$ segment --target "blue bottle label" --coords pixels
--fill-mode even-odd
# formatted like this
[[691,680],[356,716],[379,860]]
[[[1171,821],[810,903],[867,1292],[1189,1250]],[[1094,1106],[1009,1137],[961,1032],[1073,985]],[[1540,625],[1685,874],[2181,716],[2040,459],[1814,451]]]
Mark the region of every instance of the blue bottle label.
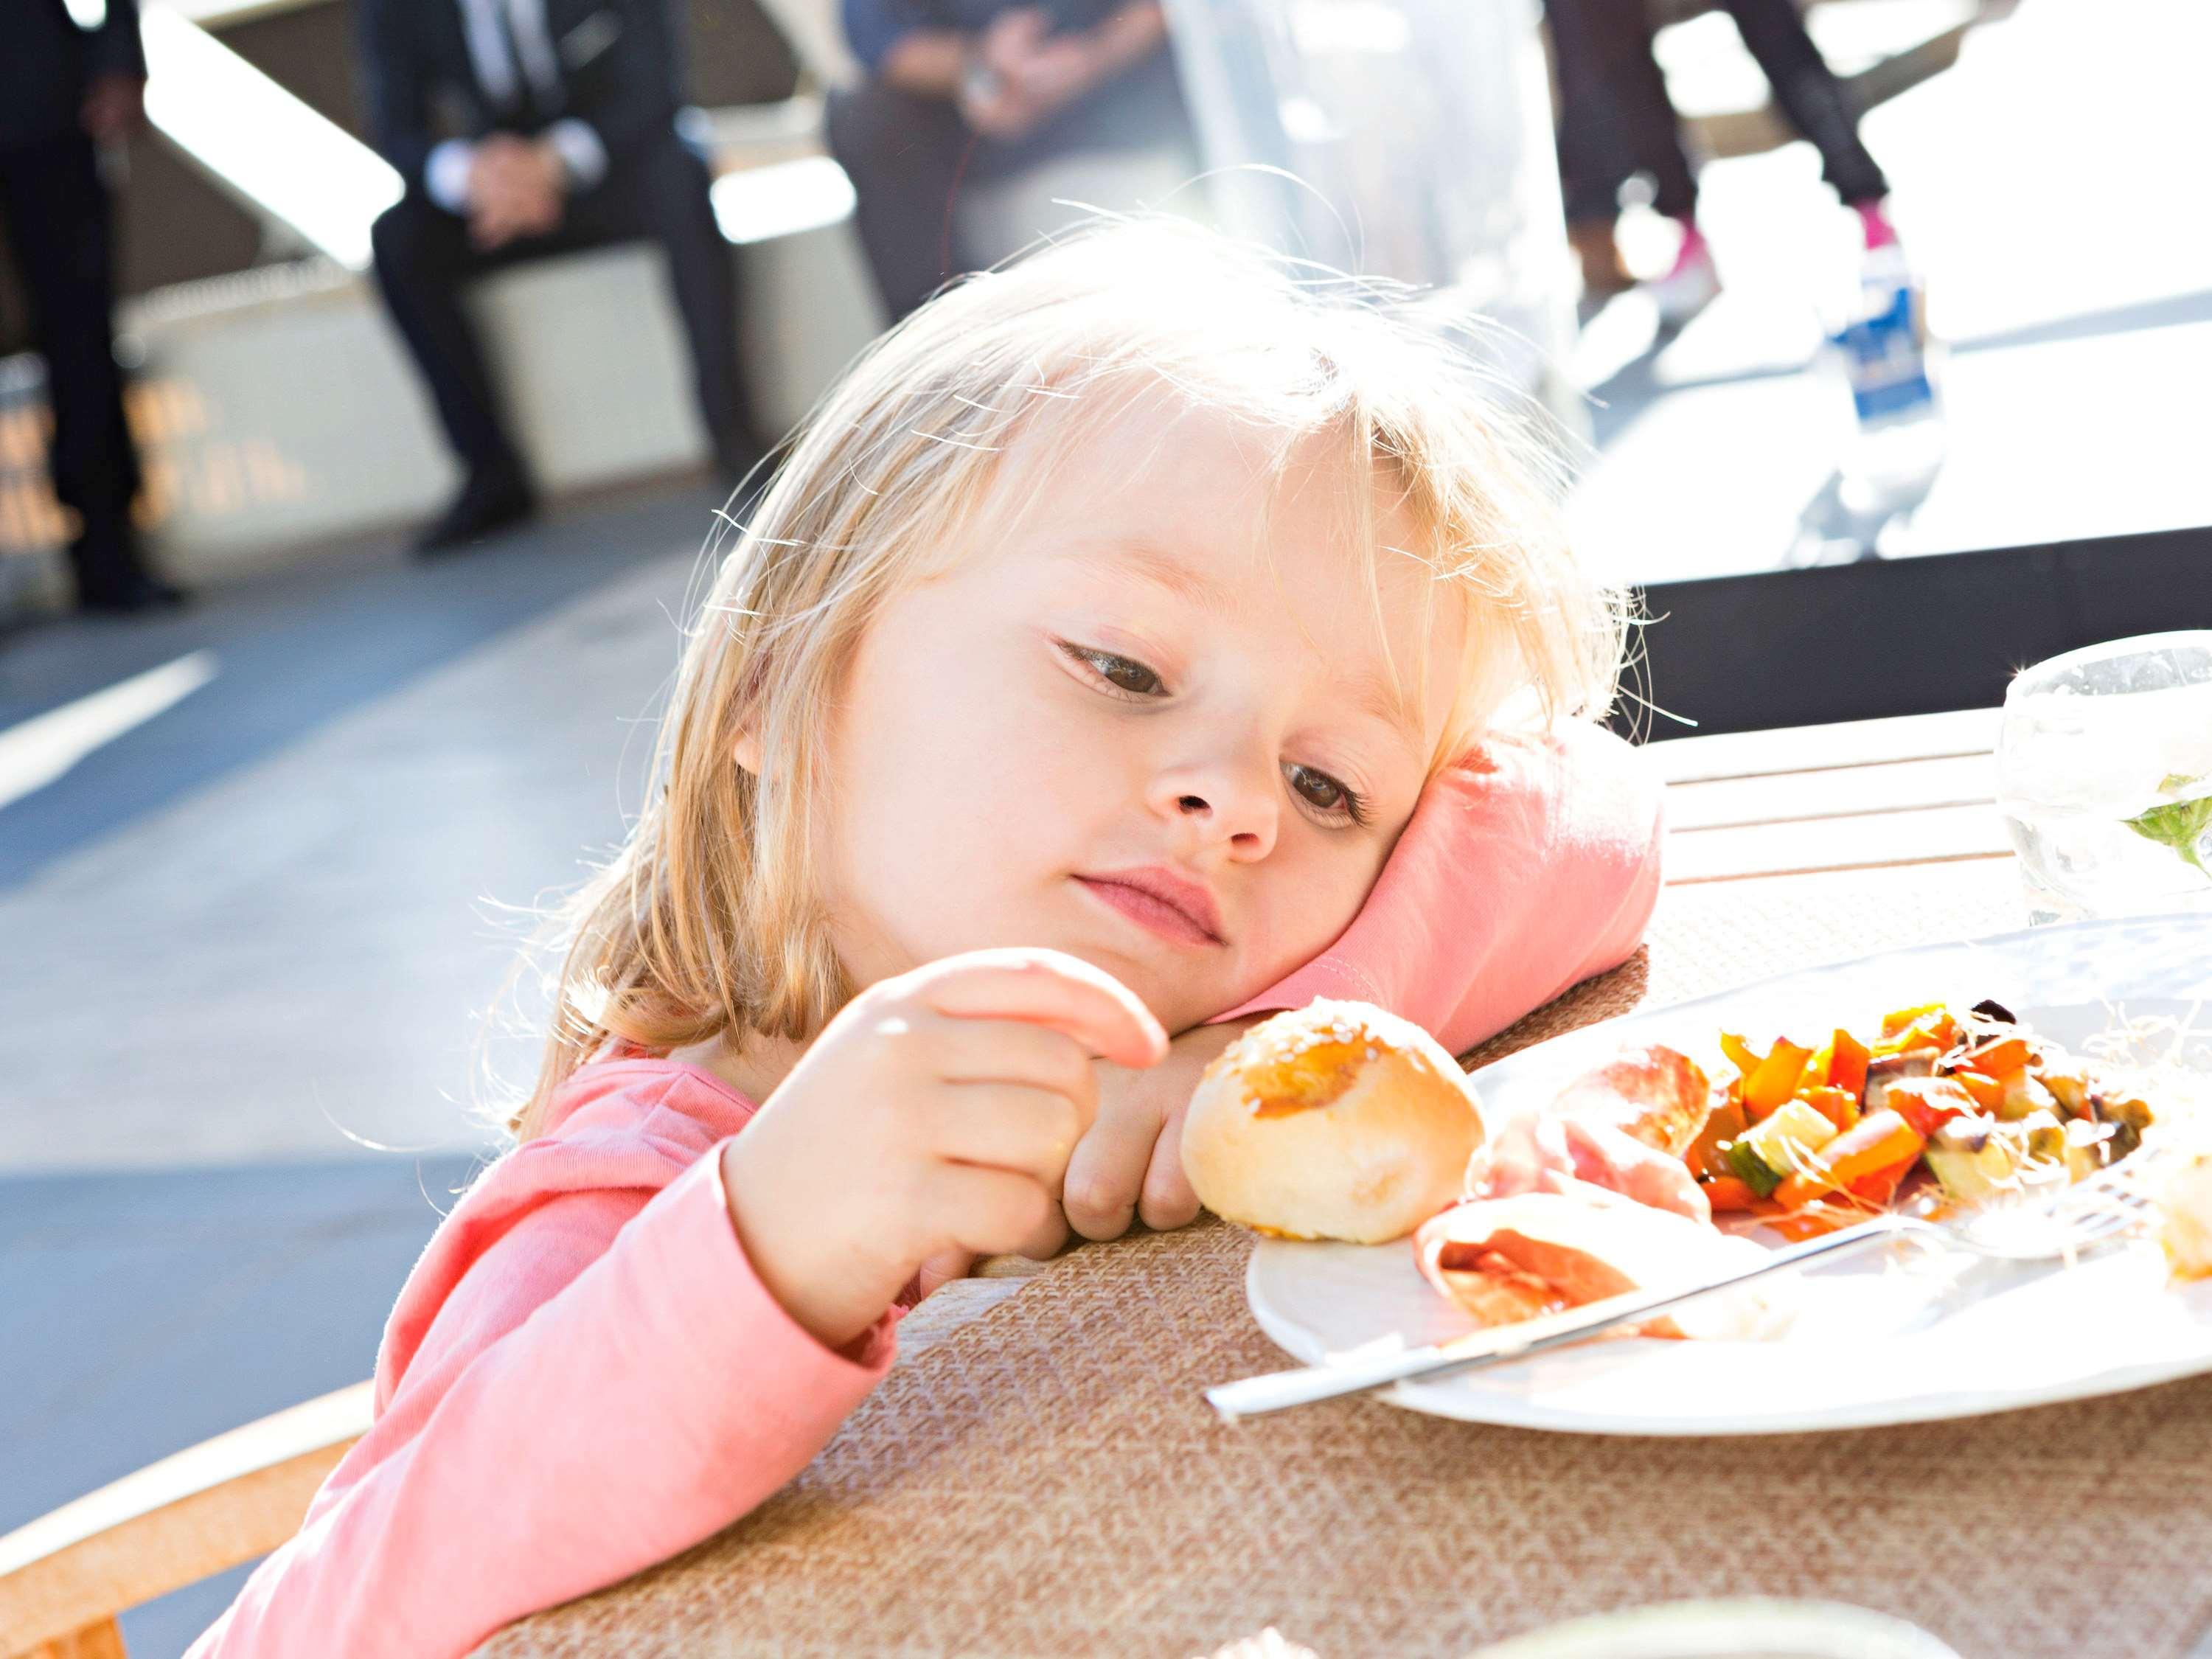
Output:
[[1844,354],[1857,417],[1862,422],[1888,418],[1934,401],[1916,317],[1916,292],[1911,285],[1901,284],[1887,290],[1886,303],[1844,327],[1833,339]]

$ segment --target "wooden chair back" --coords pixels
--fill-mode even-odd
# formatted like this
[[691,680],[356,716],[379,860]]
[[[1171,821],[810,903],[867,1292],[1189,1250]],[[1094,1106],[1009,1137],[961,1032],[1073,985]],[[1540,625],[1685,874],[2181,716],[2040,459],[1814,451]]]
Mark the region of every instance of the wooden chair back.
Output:
[[313,1492],[372,1421],[372,1383],[362,1382],[272,1415],[159,1462],[0,1537],[0,1659],[125,1659],[118,1615],[131,1607],[269,1553],[296,1533]]

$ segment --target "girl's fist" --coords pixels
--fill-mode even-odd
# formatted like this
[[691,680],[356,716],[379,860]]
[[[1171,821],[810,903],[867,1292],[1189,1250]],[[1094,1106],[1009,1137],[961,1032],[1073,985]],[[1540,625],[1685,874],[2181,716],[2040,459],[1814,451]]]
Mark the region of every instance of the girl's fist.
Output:
[[840,1347],[871,1326],[926,1261],[949,1255],[1050,1249],[1059,1235],[1059,1197],[1069,1157],[1097,1113],[1096,1060],[1146,1067],[1166,1053],[1166,1035],[1142,1002],[1107,973],[1074,957],[1042,949],[975,951],[932,963],[869,988],[840,1012],[723,1155],[722,1178],[732,1217],[755,1272],[790,1314],[826,1345]]

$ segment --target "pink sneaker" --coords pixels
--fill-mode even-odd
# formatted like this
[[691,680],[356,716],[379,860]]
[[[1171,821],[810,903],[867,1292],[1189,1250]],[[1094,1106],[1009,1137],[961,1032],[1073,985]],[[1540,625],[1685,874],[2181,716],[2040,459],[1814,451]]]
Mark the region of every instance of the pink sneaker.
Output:
[[1684,222],[1684,235],[1673,265],[1665,275],[1641,285],[1656,304],[1662,324],[1669,326],[1681,326],[1700,312],[1718,295],[1721,286],[1708,241],[1693,222]]
[[1869,252],[1899,245],[1899,236],[1887,216],[1883,204],[1878,200],[1853,204],[1861,222],[1865,249]]

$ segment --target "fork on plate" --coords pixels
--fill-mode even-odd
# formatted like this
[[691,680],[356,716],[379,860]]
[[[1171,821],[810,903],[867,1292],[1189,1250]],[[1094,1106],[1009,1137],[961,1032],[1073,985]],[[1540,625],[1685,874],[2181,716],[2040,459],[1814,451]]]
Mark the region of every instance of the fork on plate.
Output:
[[1575,1343],[1710,1294],[1900,1237],[1917,1237],[1936,1246],[1964,1249],[1988,1258],[2024,1264],[2067,1262],[2121,1238],[2145,1221],[2151,1206],[2143,1176],[2157,1154],[2148,1148],[2073,1186],[2039,1208],[2013,1205],[1974,1210],[1955,1221],[1941,1223],[1891,1213],[1775,1251],[1757,1264],[1716,1280],[1624,1295],[1521,1323],[1480,1330],[1447,1343],[1341,1359],[1249,1377],[1206,1389],[1206,1398],[1227,1421],[1407,1382],[1428,1380],[1508,1363]]

